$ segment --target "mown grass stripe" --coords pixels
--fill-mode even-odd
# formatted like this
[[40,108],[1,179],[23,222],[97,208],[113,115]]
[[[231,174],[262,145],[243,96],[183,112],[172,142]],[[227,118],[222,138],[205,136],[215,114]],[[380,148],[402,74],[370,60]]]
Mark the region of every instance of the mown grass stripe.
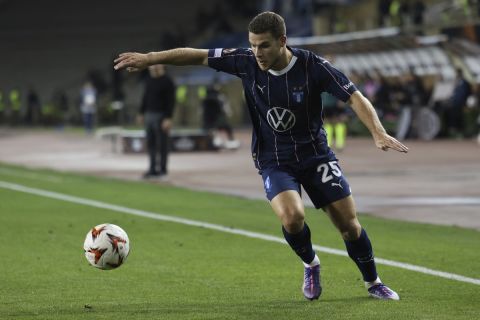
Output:
[[[199,221],[135,209],[99,201],[64,194],[25,186],[4,181],[0,181],[0,187],[6,189],[22,192],[83,205],[110,210],[147,218],[205,228],[222,232],[239,235],[262,240],[286,244],[285,240],[279,237],[246,230],[233,228],[215,224]],[[420,266],[395,261],[376,257],[375,259],[377,263],[430,275],[457,281],[480,285],[480,279],[472,278],[456,274],[435,270]],[[316,245],[314,245],[314,249],[318,251],[335,255],[348,256],[345,251]]]

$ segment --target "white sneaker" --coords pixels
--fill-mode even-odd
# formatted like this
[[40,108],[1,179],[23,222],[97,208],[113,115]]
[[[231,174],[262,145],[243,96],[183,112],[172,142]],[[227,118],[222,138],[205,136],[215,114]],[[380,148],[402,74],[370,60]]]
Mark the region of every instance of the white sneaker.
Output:
[[225,149],[234,150],[234,149],[238,149],[240,146],[240,141],[236,140],[229,140],[224,143],[224,145]]

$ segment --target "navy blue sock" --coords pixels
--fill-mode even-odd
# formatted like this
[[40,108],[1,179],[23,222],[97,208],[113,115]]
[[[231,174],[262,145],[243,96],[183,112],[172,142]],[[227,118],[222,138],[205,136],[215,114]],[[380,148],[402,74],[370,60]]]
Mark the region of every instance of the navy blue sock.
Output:
[[315,257],[315,253],[312,247],[310,230],[307,224],[305,222],[303,230],[296,234],[289,234],[282,225],[282,230],[285,239],[290,246],[295,252],[302,260],[304,262],[308,264],[312,262]]
[[374,258],[372,246],[367,234],[363,228],[360,235],[360,236],[357,240],[351,241],[344,241],[349,255],[352,260],[356,263],[363,276],[364,281],[369,282],[376,280],[377,276],[376,268]]

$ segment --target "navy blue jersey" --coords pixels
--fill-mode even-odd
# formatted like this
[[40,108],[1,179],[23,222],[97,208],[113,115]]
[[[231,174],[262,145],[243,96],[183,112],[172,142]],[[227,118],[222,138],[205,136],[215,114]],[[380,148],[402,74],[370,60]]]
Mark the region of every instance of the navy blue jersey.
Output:
[[341,72],[333,67],[328,61],[309,51],[287,47],[294,54],[288,66],[280,71],[269,70],[264,72],[258,67],[254,54],[251,49],[210,49],[208,56],[208,65],[214,69],[238,76],[242,80],[247,103],[253,126],[252,145],[252,154],[256,167],[260,169],[271,166],[279,166],[303,162],[313,158],[327,161],[334,160],[335,156],[327,145],[326,133],[323,129],[321,92],[328,92],[344,102],[348,100],[353,92],[357,90],[353,83]]

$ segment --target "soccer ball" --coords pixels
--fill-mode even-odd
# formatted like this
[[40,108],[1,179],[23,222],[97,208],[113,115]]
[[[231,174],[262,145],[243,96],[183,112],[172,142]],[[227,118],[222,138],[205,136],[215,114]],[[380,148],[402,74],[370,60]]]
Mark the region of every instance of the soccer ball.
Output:
[[130,244],[128,236],[123,229],[116,225],[107,223],[98,225],[91,229],[87,234],[84,243],[84,250],[86,258],[92,266],[105,270],[115,269],[122,265],[126,260],[128,256],[130,248]]

